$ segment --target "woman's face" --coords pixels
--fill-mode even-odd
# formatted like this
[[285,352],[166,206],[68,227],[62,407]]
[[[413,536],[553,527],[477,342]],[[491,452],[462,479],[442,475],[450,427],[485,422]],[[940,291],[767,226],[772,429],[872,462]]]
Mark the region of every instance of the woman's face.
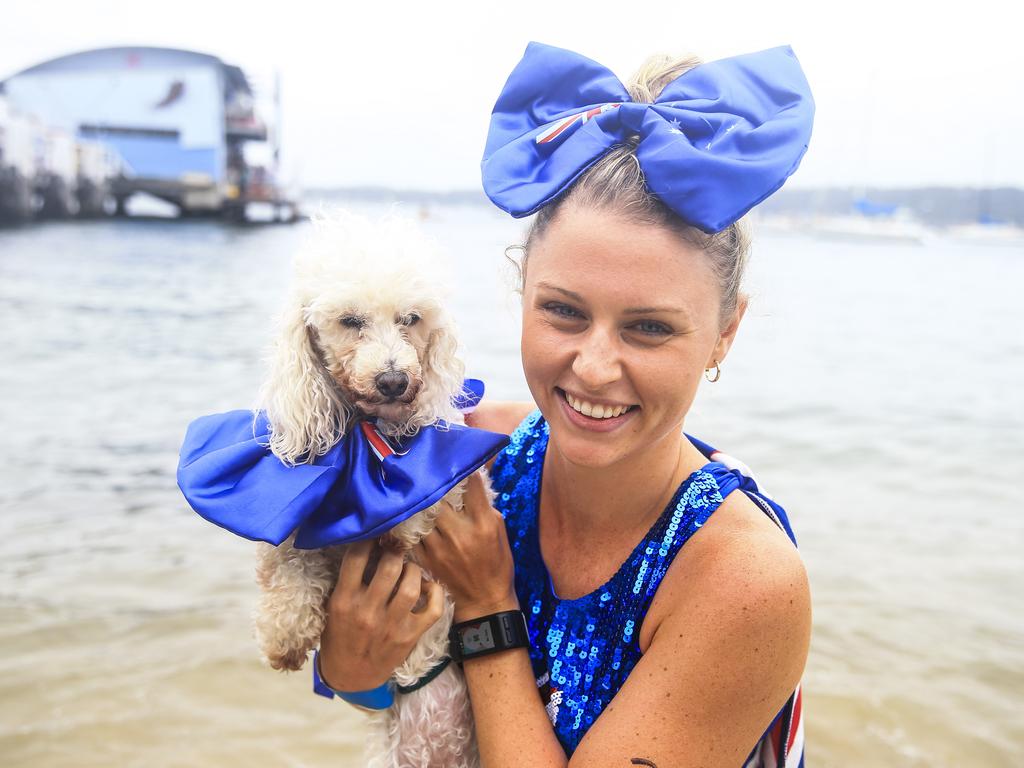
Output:
[[634,223],[615,213],[564,206],[530,252],[523,289],[522,359],[527,383],[551,430],[552,441],[567,460],[580,466],[605,467],[655,448],[655,443],[668,438],[676,441],[705,369],[723,360],[742,314],[742,307],[724,331],[719,326],[719,286],[705,254],[662,227]]

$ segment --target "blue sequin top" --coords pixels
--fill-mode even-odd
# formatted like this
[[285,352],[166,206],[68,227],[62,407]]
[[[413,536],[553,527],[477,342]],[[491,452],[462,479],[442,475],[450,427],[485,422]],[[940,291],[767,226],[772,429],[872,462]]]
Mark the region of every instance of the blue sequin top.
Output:
[[[527,621],[531,646],[529,652],[535,676],[558,739],[570,757],[587,731],[614,696],[642,655],[638,643],[639,629],[663,577],[680,549],[720,505],[725,496],[743,485],[743,475],[714,460],[692,474],[681,484],[667,507],[610,581],[587,595],[569,601],[558,598],[540,551],[537,520],[543,459],[549,436],[547,424],[538,410],[530,414],[512,434],[509,446],[497,457],[490,474],[496,495],[495,506],[504,516],[515,563],[515,588]],[[710,447],[691,438],[696,445],[710,455]]]

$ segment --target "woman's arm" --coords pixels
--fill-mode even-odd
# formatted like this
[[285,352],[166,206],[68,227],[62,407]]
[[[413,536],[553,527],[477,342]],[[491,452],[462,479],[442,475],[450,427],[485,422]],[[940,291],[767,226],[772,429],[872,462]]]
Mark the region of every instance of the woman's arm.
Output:
[[[713,517],[702,533],[687,545],[686,558],[673,563],[686,571],[666,613],[641,660],[567,762],[539,697],[526,650],[515,649],[464,663],[474,713],[482,763],[487,768],[564,768],[630,768],[634,765],[653,765],[662,768],[740,765],[799,682],[805,664],[810,634],[810,596],[804,567],[793,545],[781,535],[756,527],[724,528]],[[509,585],[511,560],[503,522],[474,481],[466,496],[466,515],[442,512],[436,530],[424,540],[424,563],[436,578],[447,584],[456,602],[457,621],[519,606]],[[498,564],[499,568],[480,568],[481,563]]]
[[[481,763],[484,768],[565,768],[567,761],[564,751],[556,736],[536,685],[527,649],[515,649],[464,661],[464,669],[473,711]],[[628,763],[621,763],[619,768],[629,768]]]
[[[457,513],[448,505],[438,516],[435,529],[414,547],[415,559],[424,564],[434,577],[446,585],[455,603],[454,622],[468,621],[500,611],[520,609],[514,586],[514,566],[503,517],[489,504],[480,475],[474,474],[469,477],[463,513]],[[482,765],[486,768],[564,768],[567,763],[564,751],[556,737],[537,688],[527,650],[520,648],[466,660],[464,666]]]

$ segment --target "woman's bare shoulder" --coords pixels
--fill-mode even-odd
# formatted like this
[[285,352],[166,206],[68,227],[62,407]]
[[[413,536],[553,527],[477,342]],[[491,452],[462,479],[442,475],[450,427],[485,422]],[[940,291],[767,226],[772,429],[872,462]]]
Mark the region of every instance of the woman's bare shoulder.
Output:
[[[739,609],[741,619],[753,594],[758,594],[777,611],[793,610],[798,615],[809,602],[809,588],[805,565],[798,551],[784,531],[767,517],[745,494],[738,491],[728,495],[719,508],[685,546],[681,557],[675,558],[656,593],[640,636],[641,648],[645,648],[661,624],[675,616],[685,621],[699,602],[709,599],[721,610]],[[776,601],[785,602],[784,610],[774,605]]]
[[466,416],[466,425],[473,427],[510,435],[528,414],[537,407],[533,402],[517,401],[500,401],[485,399],[478,404],[474,411]]
[[[748,508],[739,494],[715,513],[675,559],[654,599],[665,604],[664,616],[626,682],[587,733],[569,764],[598,767],[623,765],[627,756],[639,754],[660,766],[739,765],[799,683],[806,663],[811,631],[810,593],[803,562],[787,537],[762,526],[757,508]],[[669,578],[674,569],[680,578]]]

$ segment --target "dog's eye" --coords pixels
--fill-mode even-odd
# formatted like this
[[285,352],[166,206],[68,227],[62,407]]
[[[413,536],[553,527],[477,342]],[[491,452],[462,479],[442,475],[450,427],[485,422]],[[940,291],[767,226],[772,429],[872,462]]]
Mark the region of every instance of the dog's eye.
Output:
[[419,322],[420,318],[421,319],[419,315],[415,313],[411,313],[400,318],[401,324],[408,326],[412,326]]
[[365,321],[362,317],[348,315],[350,316],[343,316],[340,320],[341,324],[346,327],[360,329],[365,325]]

